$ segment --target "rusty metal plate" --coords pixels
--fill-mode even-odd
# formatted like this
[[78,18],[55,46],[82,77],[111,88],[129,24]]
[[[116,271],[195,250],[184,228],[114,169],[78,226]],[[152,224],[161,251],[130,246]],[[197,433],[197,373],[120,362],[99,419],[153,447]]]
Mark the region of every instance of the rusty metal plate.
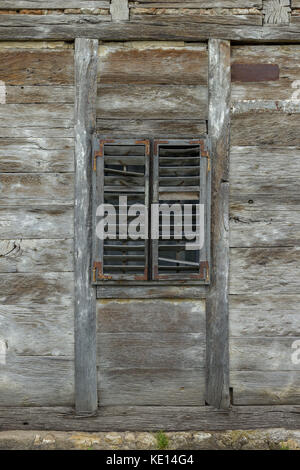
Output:
[[232,82],[251,82],[270,81],[274,81],[279,80],[279,66],[276,64],[252,64],[238,63],[234,63],[231,67],[231,78]]

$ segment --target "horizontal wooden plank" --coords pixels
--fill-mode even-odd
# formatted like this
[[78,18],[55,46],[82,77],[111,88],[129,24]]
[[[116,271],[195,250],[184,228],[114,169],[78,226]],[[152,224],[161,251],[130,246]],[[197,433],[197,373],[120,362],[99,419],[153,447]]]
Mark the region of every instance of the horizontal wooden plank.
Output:
[[[184,24],[179,28],[177,23],[172,24],[163,22],[158,19],[156,23],[130,21],[118,22],[111,22],[104,19],[97,20],[101,15],[84,16],[74,15],[74,20],[68,15],[70,23],[62,24],[61,15],[40,15],[43,20],[40,25],[36,15],[24,15],[24,22],[20,25],[19,15],[5,15],[5,24],[0,29],[0,40],[10,40],[13,36],[14,40],[73,40],[77,37],[95,38],[104,41],[163,40],[197,42],[201,42],[213,37],[226,40],[270,43],[279,42],[297,43],[300,39],[299,25],[269,25],[265,26],[245,25],[226,25],[188,22]],[[103,15],[103,18],[108,18],[108,15]]]
[[8,274],[0,274],[0,303],[8,305],[21,305],[23,306],[35,304],[43,304],[61,306],[68,306],[73,305],[73,273],[54,273],[28,274],[20,273]]
[[5,102],[8,104],[17,104],[50,103],[74,103],[74,87],[70,86],[51,86],[47,85],[35,86],[12,86],[10,85],[5,87],[6,93]]
[[280,294],[298,294],[300,285],[300,247],[288,248],[231,248],[230,253],[230,294],[246,294],[250,291],[254,294],[265,292],[269,294],[273,293]]
[[[0,106],[0,127],[9,127],[13,126],[20,127],[58,127],[69,128],[73,126],[73,122],[74,106],[70,104],[4,104]],[[23,119],[25,115],[27,118]]]
[[205,404],[205,373],[204,369],[169,370],[169,369],[156,370],[148,369],[144,370],[136,369],[112,370],[100,369],[98,376],[98,391],[100,398],[101,406],[114,405],[131,405],[152,406],[150,405],[165,406],[171,405],[178,406],[189,406],[196,405],[200,406]]
[[109,285],[97,286],[97,299],[104,299],[154,299],[171,298],[178,299],[182,298],[187,299],[205,299],[207,290],[206,286],[201,285],[195,286],[175,286],[159,284],[153,285],[153,283],[144,286],[138,285],[137,286],[135,281],[135,286],[131,286],[127,285],[122,287]]
[[45,238],[49,239],[66,238],[71,238],[74,236],[73,217],[73,207],[59,206],[45,206],[43,207],[35,206],[24,208],[26,207],[18,207],[0,208],[0,239],[13,239],[18,238],[22,239],[31,238]]
[[58,404],[72,406],[74,402],[74,379],[73,362],[64,358],[59,357],[55,358],[51,357],[17,356],[7,354],[6,364],[0,363],[0,383],[1,389],[0,400],[1,406],[9,407],[12,406],[54,406]]
[[[131,333],[142,332],[148,333],[155,332],[169,333],[202,332],[205,330],[205,302],[197,300],[171,300],[162,299],[158,300],[102,300],[97,302],[97,310],[99,329],[103,333],[120,333],[127,331]],[[124,290],[128,289],[125,286]]]
[[72,8],[70,9],[79,8],[109,8],[109,0],[51,0],[50,4],[48,0],[2,0],[1,5],[1,9],[18,9],[22,8],[27,9],[65,9]]
[[196,10],[191,9],[189,13],[186,8],[182,11],[176,11],[165,14],[165,12],[154,12],[154,14],[146,14],[142,11],[132,9],[130,17],[133,20],[137,22],[158,23],[160,20],[167,24],[172,24],[176,23],[179,28],[181,24],[190,23],[211,24],[209,23],[224,25],[262,25],[263,15],[243,14],[214,14],[216,15],[198,14]]
[[23,239],[17,240],[0,240],[0,273],[45,272],[73,272],[73,239],[68,239],[64,240],[60,239],[42,240],[43,239],[33,240]]
[[34,204],[41,205],[72,205],[74,200],[74,177],[73,173],[52,173],[48,174],[42,173],[3,173],[0,177],[0,181],[2,192],[0,199],[0,205],[11,206],[26,206]]
[[5,305],[0,305],[1,341],[5,342],[7,349],[7,354],[12,354],[22,356],[73,356],[74,350],[73,315],[73,306],[53,306],[45,304],[40,306],[39,304],[27,306]]
[[231,386],[233,389],[233,401],[234,405],[286,405],[299,403],[300,397],[300,376],[299,371],[232,371],[230,377]]
[[106,333],[98,332],[98,364],[101,368],[106,368],[113,369],[118,368],[127,369],[129,368],[150,369],[163,368],[170,369],[203,368],[205,361],[205,330],[201,333],[116,333]]
[[300,202],[300,194],[292,191],[292,188],[288,188],[291,189],[285,193],[281,191],[277,194],[276,192],[272,193],[259,194],[255,193],[241,194],[235,193],[231,195],[231,199],[230,210],[235,212],[252,211],[250,212],[259,211],[298,211]]
[[164,136],[169,137],[196,137],[207,132],[206,121],[202,120],[164,120],[160,119],[152,120],[129,120],[105,119],[97,118],[97,132],[117,137],[124,136],[130,136],[137,137],[135,135],[151,137],[160,137]]
[[247,64],[268,64],[273,66],[277,65],[279,68],[279,81],[269,81],[246,83],[232,83],[232,101],[235,102],[239,100],[295,100],[299,99],[298,85],[300,61],[299,63],[300,53],[300,46],[295,44],[295,45],[262,45],[232,46],[232,63]]
[[[158,8],[162,7],[166,7],[170,8],[170,4],[174,8],[178,8],[182,7],[189,8],[214,8],[218,7],[229,8],[237,8],[237,0],[188,0],[183,2],[182,0],[163,0],[165,1],[157,0],[141,0],[139,1],[135,1],[135,4],[143,4],[144,7],[154,7]],[[253,7],[262,7],[262,0],[238,0],[238,8]]]
[[220,410],[207,406],[202,407],[150,406],[114,406],[100,407],[96,415],[91,417],[76,417],[73,407],[0,407],[0,424],[2,429],[9,430],[21,429],[43,430],[86,431],[108,432],[117,431],[152,431],[164,429],[166,431],[189,431],[193,430],[200,431],[231,430],[275,428],[281,428],[284,422],[285,429],[299,429],[300,423],[300,406],[280,406],[233,406],[228,411]]
[[231,122],[231,144],[234,146],[261,146],[266,145],[279,147],[292,146],[300,146],[300,135],[298,131],[300,123],[300,114],[290,114],[282,112],[266,112],[259,113],[255,112],[233,115]]
[[[70,172],[74,170],[74,140],[71,138],[46,137],[42,138],[26,137],[17,137],[13,138],[0,138],[0,172],[16,172]],[[30,128],[28,132],[30,135]]]
[[236,248],[243,247],[300,246],[300,215],[299,211],[290,211],[286,206],[286,210],[276,211],[269,210],[265,211],[251,210],[248,208],[241,208],[239,204],[231,206],[230,213],[230,247]]
[[300,369],[300,364],[295,364],[292,360],[292,355],[296,350],[292,348],[293,342],[300,339],[299,335],[296,337],[275,337],[255,338],[251,337],[233,338],[230,339],[230,358],[231,370],[264,371],[299,371]]
[[24,127],[1,127],[3,120],[0,124],[0,138],[11,138],[15,139],[24,138],[35,138],[39,139],[56,137],[54,139],[74,138],[74,127],[63,128],[59,128],[55,127],[55,122],[51,124],[50,123],[48,128],[46,123],[43,127],[30,127],[32,126]]
[[99,49],[98,72],[98,81],[102,84],[112,84],[161,85],[165,84],[170,85],[207,85],[207,65],[208,57],[206,44],[184,45],[163,44],[159,43],[145,44],[136,43],[126,44],[113,44],[101,45]]
[[54,12],[54,14],[46,15],[28,15],[12,14],[0,15],[0,27],[6,27],[13,26],[26,27],[32,25],[32,17],[34,16],[36,20],[40,27],[45,27],[62,26],[71,24],[75,26],[78,25],[82,26],[84,25],[99,26],[103,22],[109,23],[111,19],[110,15],[76,14],[61,14]]
[[300,294],[287,295],[283,294],[277,295],[251,295],[232,295],[229,297],[230,305],[230,337],[256,337],[283,336],[295,336],[299,335],[299,308]]
[[183,85],[179,86],[168,85],[159,86],[141,85],[124,85],[120,86],[110,85],[105,85],[98,87],[97,110],[97,116],[102,119],[123,119],[127,117],[129,119],[160,119],[163,115],[165,119],[206,119],[207,115],[207,111],[208,91],[206,86],[187,86]]
[[[0,50],[0,80],[4,81],[6,86],[11,85],[29,86],[36,85],[73,85],[74,81],[74,55],[73,50],[30,49],[22,50],[6,49],[8,50]],[[9,15],[1,15],[6,25]],[[40,20],[40,17],[34,16],[37,24]],[[20,17],[20,15],[12,15],[12,17]],[[26,15],[22,15],[21,22],[23,20]]]

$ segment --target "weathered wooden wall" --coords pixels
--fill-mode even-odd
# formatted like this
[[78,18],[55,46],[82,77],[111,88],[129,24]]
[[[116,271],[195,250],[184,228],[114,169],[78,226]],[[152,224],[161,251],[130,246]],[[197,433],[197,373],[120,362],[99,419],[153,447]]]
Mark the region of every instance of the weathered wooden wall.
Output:
[[0,209],[0,339],[1,345],[0,368],[0,404],[7,406],[51,405],[70,405],[74,404],[73,353],[73,180],[74,163],[73,152],[74,77],[73,46],[67,43],[0,43],[0,85],[2,91],[0,101],[0,182],[1,186]]
[[234,404],[282,404],[299,403],[299,365],[292,362],[292,343],[300,337],[299,322],[300,255],[299,242],[299,203],[300,165],[299,106],[300,46],[233,46],[232,51],[232,63],[277,64],[279,68],[279,79],[274,81],[246,82],[232,82],[232,114],[230,180],[231,185],[230,228],[231,261],[230,268],[230,312],[231,382]]

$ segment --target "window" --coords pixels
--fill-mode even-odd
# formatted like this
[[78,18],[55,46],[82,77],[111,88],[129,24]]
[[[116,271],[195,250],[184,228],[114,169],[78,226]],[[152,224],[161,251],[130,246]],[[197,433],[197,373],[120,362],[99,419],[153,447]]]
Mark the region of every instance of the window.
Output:
[[135,281],[184,282],[192,280],[203,283],[209,283],[210,225],[210,162],[207,137],[196,139],[121,139],[95,137],[93,161],[93,241],[92,259],[93,283],[97,284],[109,281]]

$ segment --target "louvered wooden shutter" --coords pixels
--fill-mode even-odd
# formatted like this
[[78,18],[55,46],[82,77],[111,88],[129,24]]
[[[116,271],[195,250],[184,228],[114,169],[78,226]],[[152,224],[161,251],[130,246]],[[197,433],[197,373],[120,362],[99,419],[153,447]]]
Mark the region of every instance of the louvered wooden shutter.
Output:
[[[182,240],[174,238],[179,221],[177,216],[171,217],[171,239],[162,239],[162,220],[160,216],[159,229],[159,240],[152,240],[152,278],[158,280],[176,279],[182,281],[189,279],[201,280],[205,282],[209,282],[209,240],[210,236],[209,203],[210,181],[210,163],[208,149],[208,143],[206,139],[196,140],[162,140],[154,140],[153,169],[153,203],[160,204],[179,204],[183,211],[183,204],[191,204],[194,210],[197,204],[204,204],[205,233],[203,249],[199,250],[187,251],[185,234],[182,230]],[[191,230],[196,230],[196,218],[193,216]]]
[[132,140],[106,139],[94,141],[94,154],[93,215],[93,225],[94,229],[93,242],[93,279],[95,283],[106,280],[148,280],[148,240],[144,239],[134,240],[128,238],[120,240],[118,235],[121,228],[119,224],[119,216],[116,221],[117,239],[113,240],[101,240],[97,238],[95,231],[96,223],[96,208],[101,204],[111,204],[119,210],[119,196],[127,196],[128,209],[134,204],[144,204],[148,209],[149,205],[149,174],[150,142],[146,140]]

